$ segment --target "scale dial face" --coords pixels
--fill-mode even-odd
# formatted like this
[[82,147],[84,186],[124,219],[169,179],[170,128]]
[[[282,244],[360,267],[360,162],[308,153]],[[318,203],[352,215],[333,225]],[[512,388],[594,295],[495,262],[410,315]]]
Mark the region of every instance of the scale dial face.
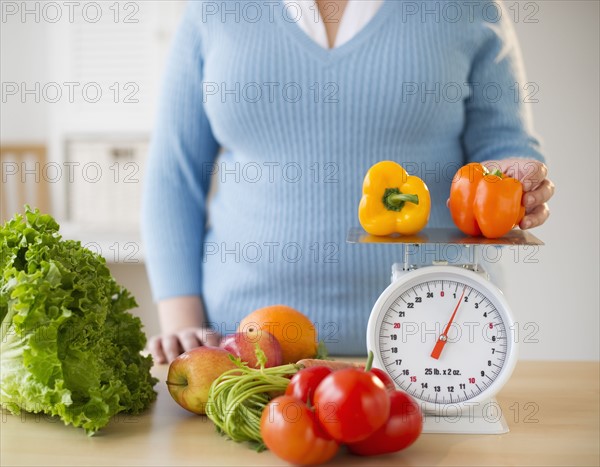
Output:
[[509,307],[500,290],[477,273],[454,266],[432,266],[410,272],[390,285],[379,298],[372,310],[367,331],[367,346],[374,354],[374,365],[385,370],[392,378],[398,387],[414,397],[426,411],[436,411],[445,406],[455,405],[461,408],[490,399],[510,377],[516,361],[516,342],[514,338],[514,324]]

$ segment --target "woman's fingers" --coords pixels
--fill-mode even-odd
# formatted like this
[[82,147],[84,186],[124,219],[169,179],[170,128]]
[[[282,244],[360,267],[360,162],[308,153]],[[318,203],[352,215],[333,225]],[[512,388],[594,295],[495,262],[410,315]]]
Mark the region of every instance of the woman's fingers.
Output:
[[517,179],[521,181],[524,191],[527,192],[535,190],[545,181],[548,173],[547,167],[542,162],[531,160],[521,166],[518,175]]
[[182,352],[178,336],[176,335],[167,335],[162,337],[161,342],[162,340],[162,347],[165,354],[168,362],[172,361],[179,356]]
[[519,180],[522,184],[525,192],[531,191],[537,188],[546,178],[548,173],[548,169],[544,163],[533,159],[513,158],[509,158],[498,161],[489,161],[482,163],[491,171],[498,169],[507,176]]
[[555,187],[552,181],[547,178],[547,167],[542,163],[534,160],[536,169],[530,172],[529,176],[525,176],[522,181],[524,193],[523,198],[523,204],[526,209],[526,214],[520,224],[520,229],[530,229],[542,225],[548,218],[550,214],[549,208],[547,202],[554,196]]
[[221,341],[221,335],[217,332],[209,328],[202,328],[196,330],[196,334],[202,345],[218,347]]
[[544,179],[544,180],[535,190],[524,193],[523,198],[523,205],[529,210],[547,202],[554,194],[555,190],[554,184],[548,179]]
[[202,343],[196,334],[195,329],[187,329],[180,331],[177,335],[183,351],[187,351],[197,347],[202,346]]
[[156,363],[162,364],[169,363],[179,356],[181,353],[203,345],[210,346],[219,346],[221,339],[220,334],[214,330],[205,328],[189,328],[180,331],[174,334],[154,336],[149,339],[148,348]]
[[524,230],[536,227],[544,223],[548,218],[550,212],[547,203],[542,204],[537,206],[526,215],[525,215],[520,224],[520,228]]
[[162,349],[161,336],[153,336],[149,341],[148,348],[153,358],[156,363],[162,364],[167,362],[167,358]]

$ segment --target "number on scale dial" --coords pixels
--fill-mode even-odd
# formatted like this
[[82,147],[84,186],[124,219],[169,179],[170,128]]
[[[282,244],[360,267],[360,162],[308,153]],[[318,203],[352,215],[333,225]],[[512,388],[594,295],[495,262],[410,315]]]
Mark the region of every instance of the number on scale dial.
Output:
[[514,365],[514,345],[512,341],[512,321],[507,306],[500,291],[470,271],[462,271],[454,275],[450,269],[443,272],[420,271],[420,277],[392,284],[375,305],[370,321],[368,339],[370,347],[375,349],[376,365],[384,368],[394,380],[398,387],[430,407],[467,402],[493,396],[493,386],[508,377]]

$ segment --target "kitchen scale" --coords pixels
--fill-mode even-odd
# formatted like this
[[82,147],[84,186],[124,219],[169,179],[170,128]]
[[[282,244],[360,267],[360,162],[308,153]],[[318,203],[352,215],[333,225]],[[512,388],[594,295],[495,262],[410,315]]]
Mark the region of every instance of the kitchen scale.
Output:
[[[499,404],[494,397],[509,379],[517,360],[518,345],[512,313],[509,305],[500,289],[490,281],[488,274],[478,262],[481,247],[492,248],[503,246],[538,246],[544,243],[528,232],[514,229],[500,239],[467,236],[456,229],[424,229],[416,235],[376,237],[359,228],[349,230],[347,243],[364,244],[380,243],[405,245],[403,263],[393,264],[391,284],[384,290],[374,305],[369,318],[367,330],[367,348],[374,353],[373,366],[383,369],[394,381],[397,387],[411,395],[421,407],[425,416],[423,433],[505,434],[509,429]],[[463,264],[451,264],[435,259],[431,265],[419,267],[410,263],[410,253],[425,249],[426,254],[431,254],[432,244],[435,252],[466,249],[468,261]]]

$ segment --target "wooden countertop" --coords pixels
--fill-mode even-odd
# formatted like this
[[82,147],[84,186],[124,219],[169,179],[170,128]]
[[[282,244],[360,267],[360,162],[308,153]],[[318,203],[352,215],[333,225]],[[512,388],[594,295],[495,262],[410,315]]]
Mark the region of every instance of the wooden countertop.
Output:
[[[599,362],[519,362],[511,379],[497,397],[511,431],[503,435],[455,435],[425,434],[409,449],[393,455],[365,458],[355,457],[342,450],[330,465],[600,465]],[[17,417],[3,412],[0,427],[0,466],[23,465],[155,466],[170,465],[288,465],[269,452],[257,453],[242,444],[237,444],[218,435],[209,419],[186,412],[171,399],[165,384],[167,366],[154,367],[154,373],[162,381],[156,386],[159,393],[157,401],[147,413],[135,417],[117,416],[109,426],[93,437],[88,438],[81,429],[63,426],[61,421],[29,414]]]

